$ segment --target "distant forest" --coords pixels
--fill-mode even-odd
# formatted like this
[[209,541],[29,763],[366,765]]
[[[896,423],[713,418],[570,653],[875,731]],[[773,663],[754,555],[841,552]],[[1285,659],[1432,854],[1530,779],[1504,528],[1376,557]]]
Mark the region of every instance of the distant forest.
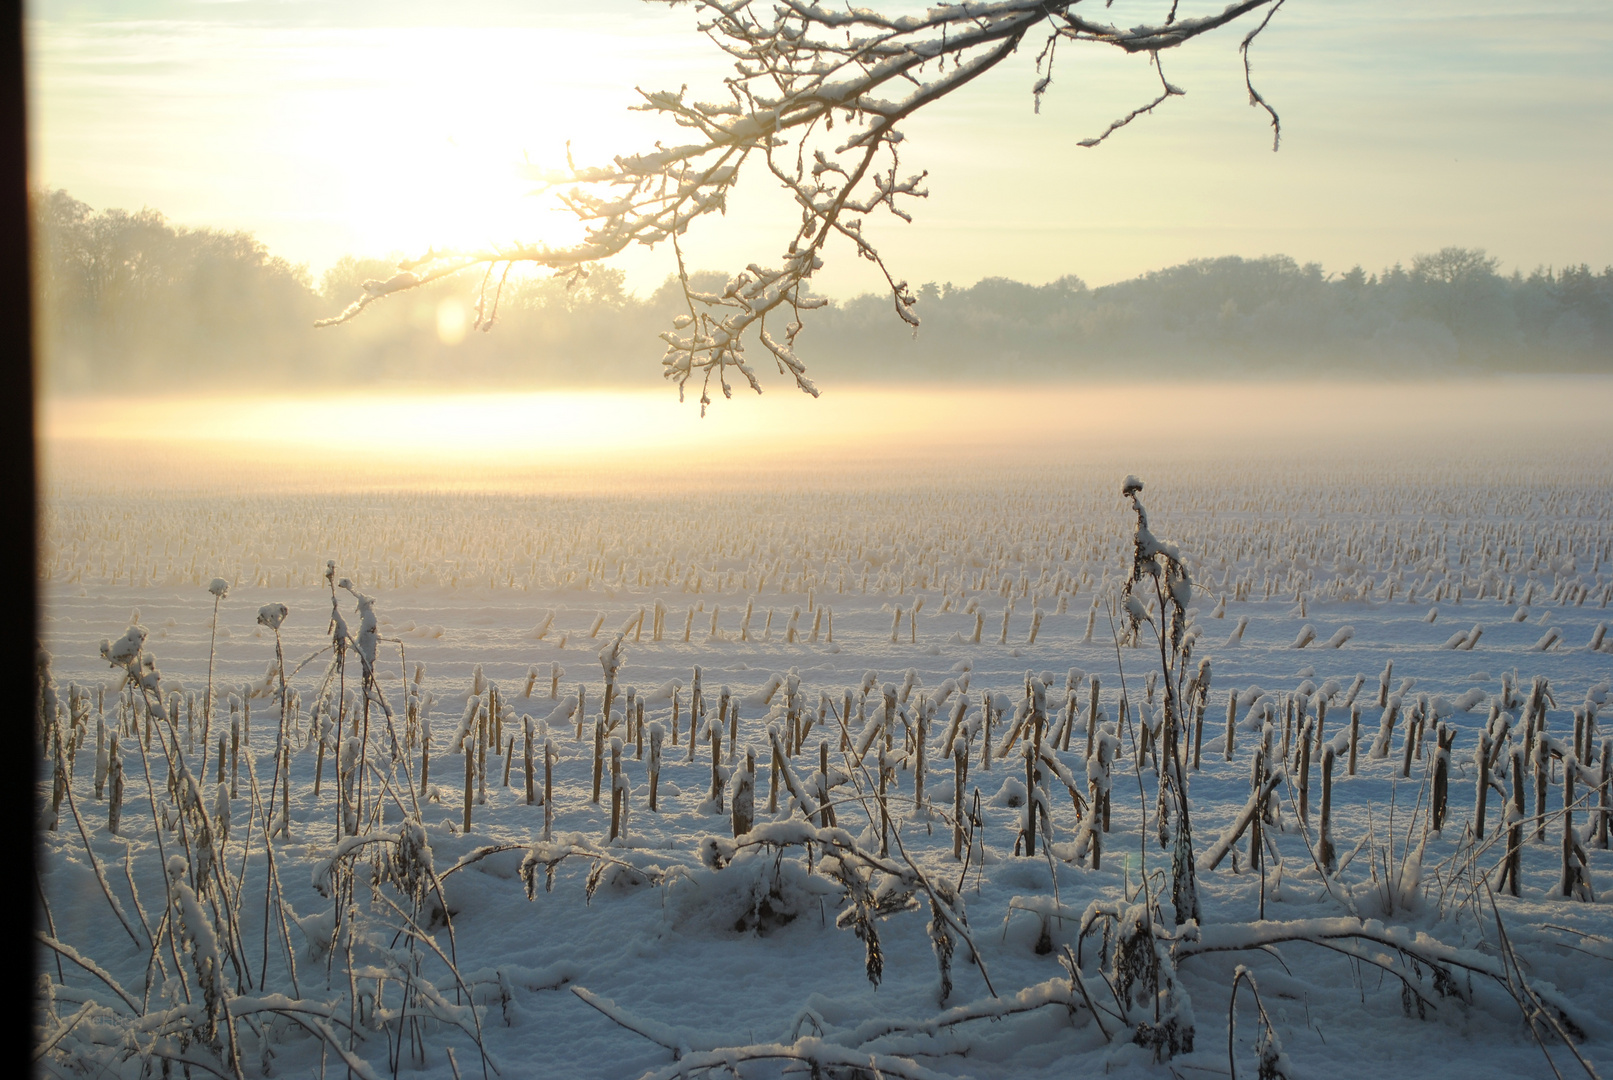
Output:
[[[1200,259],[1095,289],[1071,275],[1044,286],[991,277],[968,287],[930,283],[918,288],[922,325],[916,337],[895,316],[887,298],[867,294],[805,314],[797,351],[819,381],[1030,379],[1147,374],[1206,376],[1317,374],[1431,375],[1480,371],[1613,371],[1613,266],[1595,272],[1587,265],[1502,274],[1483,250],[1449,247],[1370,274],[1358,266],[1340,274],[1281,255]],[[672,278],[646,298],[626,291],[620,271],[600,266],[575,288],[553,278],[511,278],[493,332],[454,339],[455,315],[473,303],[479,275],[451,279],[377,303],[351,325],[316,330],[311,323],[346,306],[366,279],[391,276],[390,261],[345,257],[314,283],[307,269],[271,255],[248,233],[173,226],[157,211],[94,210],[61,190],[33,196],[41,387],[53,393],[166,392],[233,387],[268,393],[322,387],[452,382],[470,387],[658,383],[661,333],[682,307]],[[721,288],[721,275],[701,273],[700,287]],[[771,367],[759,345],[751,353],[763,373]]]

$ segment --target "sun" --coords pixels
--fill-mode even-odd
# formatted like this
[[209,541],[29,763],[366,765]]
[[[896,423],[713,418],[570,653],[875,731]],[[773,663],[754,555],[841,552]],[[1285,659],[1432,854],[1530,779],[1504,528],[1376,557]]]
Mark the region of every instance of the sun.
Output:
[[419,25],[300,25],[268,21],[239,25],[201,20],[118,24],[40,23],[30,28],[31,168],[36,183],[66,187],[95,207],[156,205],[180,224],[247,228],[277,253],[308,261],[315,277],[345,254],[370,257],[529,242],[563,244],[580,234],[574,217],[533,192],[532,170],[564,169],[569,155],[580,165],[604,163],[674,135],[630,108],[641,99],[633,85],[675,87],[691,77],[685,13],[647,8],[632,25],[614,29],[600,19],[503,27]]
[[318,125],[307,134],[311,155],[342,161],[350,181],[345,208],[358,232],[406,250],[482,247],[520,242],[562,245],[582,239],[582,227],[552,190],[531,179],[534,175],[564,172],[570,162],[592,166],[647,147],[670,134],[633,107],[641,96],[601,59],[629,56],[631,70],[655,84],[669,44],[659,32],[626,37],[564,26],[519,29],[494,38],[483,32],[449,28],[370,31],[352,59],[327,53],[324,63],[338,63],[341,76],[396,100],[392,106],[368,111],[360,125],[336,111],[320,111]]

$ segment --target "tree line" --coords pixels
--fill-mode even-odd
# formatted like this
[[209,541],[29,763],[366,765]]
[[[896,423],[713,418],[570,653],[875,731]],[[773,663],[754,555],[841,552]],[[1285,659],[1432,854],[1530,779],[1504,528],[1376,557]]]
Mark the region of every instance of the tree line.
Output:
[[[797,351],[818,381],[1027,379],[1150,374],[1197,376],[1575,371],[1613,372],[1613,266],[1596,273],[1588,265],[1505,274],[1483,250],[1449,247],[1370,274],[1358,266],[1340,274],[1284,256],[1202,258],[1094,289],[1072,275],[1041,286],[991,277],[968,287],[928,282],[917,290],[921,326],[916,335],[893,315],[889,298],[864,294],[805,314]],[[46,392],[77,393],[251,388],[266,393],[322,387],[451,382],[461,386],[656,385],[663,332],[683,309],[682,293],[672,278],[646,297],[627,291],[621,271],[602,265],[576,284],[542,277],[511,278],[503,288],[492,333],[474,331],[480,274],[452,278],[378,302],[350,325],[316,330],[314,321],[347,305],[367,280],[391,277],[396,261],[345,257],[314,282],[307,269],[274,256],[249,233],[174,226],[156,211],[95,210],[57,189],[32,197],[40,381]],[[721,275],[701,273],[695,286],[721,292]],[[765,352],[757,346],[751,360],[766,373]]]

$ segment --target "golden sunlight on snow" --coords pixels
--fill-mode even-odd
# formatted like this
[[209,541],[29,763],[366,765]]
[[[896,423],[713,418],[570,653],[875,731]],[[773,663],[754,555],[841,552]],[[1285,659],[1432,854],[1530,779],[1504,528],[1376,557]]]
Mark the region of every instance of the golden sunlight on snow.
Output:
[[1045,466],[1235,457],[1247,460],[1393,459],[1411,452],[1475,465],[1538,443],[1544,423],[1552,445],[1592,436],[1613,412],[1613,380],[1588,377],[1500,378],[1466,383],[1137,383],[978,386],[923,390],[888,385],[829,389],[817,400],[780,385],[759,396],[736,386],[732,402],[717,396],[702,419],[693,386],[681,405],[673,388],[632,392],[580,389],[519,393],[384,392],[247,398],[51,399],[41,404],[42,450],[48,479],[92,486],[357,489],[422,485],[444,489],[506,491],[657,491],[718,486],[763,487],[786,480],[815,487],[900,484],[905,476],[1018,463]]

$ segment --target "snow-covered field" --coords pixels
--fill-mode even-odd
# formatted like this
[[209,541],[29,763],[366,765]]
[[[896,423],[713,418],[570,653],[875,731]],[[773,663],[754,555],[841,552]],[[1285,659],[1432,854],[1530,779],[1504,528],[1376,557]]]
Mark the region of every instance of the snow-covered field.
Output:
[[[1241,964],[1259,987],[1238,989],[1232,1056],[1240,1076],[1266,1064],[1284,1075],[1570,1075],[1613,1058],[1613,858],[1594,829],[1609,757],[1595,714],[1613,688],[1613,481],[1605,441],[1506,467],[1471,462],[1233,462],[918,473],[865,485],[801,484],[786,494],[687,492],[575,495],[161,491],[58,482],[46,493],[43,633],[63,738],[51,740],[72,777],[42,851],[52,953],[42,953],[44,1066],[62,1075],[166,1075],[161,1059],[192,1062],[191,1075],[639,1076],[687,1073],[1009,1077],[1227,1073],[1229,999]],[[1174,543],[1193,574],[1187,658],[1171,657],[1190,720],[1201,660],[1210,663],[1199,762],[1190,721],[1181,745],[1191,803],[1201,920],[1176,925],[1171,842],[1162,847],[1159,741],[1137,767],[1140,720],[1158,723],[1167,696],[1153,629],[1122,645],[1135,519],[1119,488],[1127,471],[1142,471],[1152,532]],[[1545,753],[1545,837],[1536,840],[1534,765],[1528,766],[1519,896],[1500,887],[1511,779],[1489,791],[1483,841],[1473,836],[1481,732],[1503,773],[1512,747]],[[1262,869],[1250,868],[1248,834],[1212,869],[1211,850],[1247,802],[1266,717],[1276,783]],[[1092,713],[1118,741],[1108,828],[1093,859],[1087,730]],[[1045,695],[1047,763],[1036,770],[1052,833],[1023,855],[1028,746],[1037,694]],[[1318,720],[1335,749],[1329,825],[1337,870],[1320,871],[1321,753],[1301,753],[1301,727]],[[1563,897],[1565,774],[1595,900]],[[136,623],[145,630],[143,692],[101,654]],[[614,642],[621,643],[598,801],[594,734]],[[124,794],[115,835],[98,743],[116,732]],[[747,752],[755,758],[753,843],[732,844]],[[1451,732],[1444,828],[1431,825],[1439,723]],[[966,748],[965,859],[954,858],[955,761],[947,746]],[[801,730],[772,809],[770,731]],[[484,749],[465,826],[465,735]],[[727,698],[735,711],[720,738],[716,799],[709,722]],[[619,737],[623,823],[612,831],[612,737]],[[822,827],[820,755],[827,755],[836,828]],[[215,770],[239,721],[239,778]],[[651,739],[662,733],[656,810],[649,809]],[[705,719],[691,749],[689,720],[697,671]],[[1174,1023],[1175,1056],[1137,1044]],[[1353,705],[1361,730],[1355,775],[1346,766]],[[1532,693],[1544,706],[1544,738],[1530,738]],[[201,796],[168,782],[181,760]],[[54,791],[47,757],[39,794],[48,817]],[[885,836],[877,791],[886,735]],[[344,663],[333,667],[332,599]],[[945,1000],[939,955],[953,949]],[[1373,753],[1388,712],[1387,754]]]

